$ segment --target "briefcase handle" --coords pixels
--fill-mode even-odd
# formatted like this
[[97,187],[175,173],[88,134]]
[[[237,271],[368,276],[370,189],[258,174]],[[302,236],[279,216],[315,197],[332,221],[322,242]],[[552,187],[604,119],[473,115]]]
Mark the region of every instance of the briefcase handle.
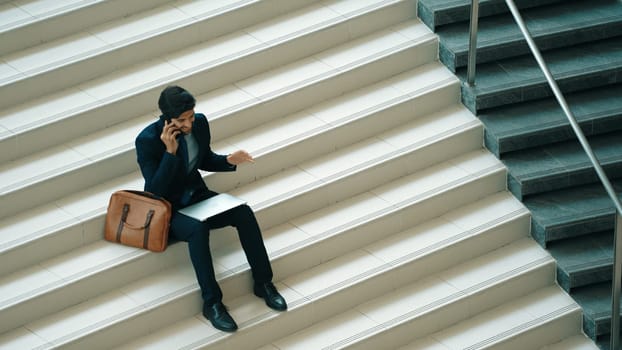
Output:
[[160,200],[161,200],[164,198],[150,192],[133,190],[125,190],[125,192],[127,192],[139,195],[153,199]]
[[137,230],[142,230],[148,227],[151,223],[151,221],[155,212],[153,209],[149,210],[149,211],[146,216],[146,220],[143,226],[138,227],[126,222],[129,213],[130,207],[130,205],[126,203],[123,207],[123,211],[121,219],[121,225],[124,225],[132,229]]

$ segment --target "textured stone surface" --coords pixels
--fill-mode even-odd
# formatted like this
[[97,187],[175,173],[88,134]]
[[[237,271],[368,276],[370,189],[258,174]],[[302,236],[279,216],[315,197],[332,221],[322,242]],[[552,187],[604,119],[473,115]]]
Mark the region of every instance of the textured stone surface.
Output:
[[[469,20],[471,0],[452,0],[448,1],[430,0],[418,0],[418,15],[425,24],[433,30],[440,26],[452,23]],[[509,12],[504,0],[481,0],[479,3],[479,18]],[[562,2],[565,0],[517,0],[515,2],[518,8],[522,9],[556,3]]]
[[[542,51],[597,40],[622,34],[622,4],[606,0],[596,0],[588,2],[572,2],[523,10],[521,14],[532,36]],[[505,13],[494,16],[481,18],[478,25],[477,46],[477,63],[483,63],[526,54],[530,52],[525,40],[519,28],[511,14]],[[469,22],[465,21],[441,27],[437,32],[441,38],[439,55],[442,62],[453,71],[457,68],[466,66],[469,48]]]
[[[508,187],[517,198],[521,199],[528,195],[534,194],[598,182],[598,177],[591,162],[583,148],[578,141],[573,140],[509,153],[502,158],[504,163],[509,169]],[[614,179],[622,177],[622,132],[618,131],[600,135],[592,136],[589,141],[591,147],[609,179]]]
[[[600,343],[608,343],[611,303],[612,236],[615,214],[614,206],[596,175],[535,59],[529,51],[505,5],[497,1],[481,1],[478,40],[478,61],[475,86],[466,85],[466,64],[469,30],[469,0],[418,0],[419,15],[427,25],[440,33],[439,58],[462,82],[462,102],[485,123],[485,145],[509,166],[508,186],[532,213],[532,235],[542,246],[547,247],[558,262],[558,281],[584,307],[584,332]],[[565,1],[527,0],[517,2],[522,15],[541,50],[544,59],[584,132],[589,138],[607,172],[614,177],[622,177],[622,57],[622,2],[614,0]],[[622,200],[622,179],[612,181],[619,196]]]
[[[462,90],[462,101],[473,113],[489,108],[527,101],[537,100],[553,95],[543,73],[531,55],[527,55],[478,65],[477,72],[476,84],[473,88],[463,83]],[[544,58],[552,75],[563,92],[575,92],[622,82],[622,37],[616,37],[608,40],[578,45],[567,48],[554,50],[543,53]],[[466,69],[460,69],[457,74],[464,83],[466,75]]]
[[[503,153],[569,140],[573,140],[577,138],[573,131],[567,118],[559,104],[554,98],[516,104],[511,106],[495,108],[483,112],[478,116],[486,126],[485,138],[486,146],[498,157],[502,157]],[[622,83],[567,95],[565,98],[574,116],[579,123],[583,132],[587,136],[601,134],[622,129]]]
[[568,292],[575,288],[595,283],[611,280],[613,260],[613,231],[604,231],[583,236],[571,239],[567,239],[550,243],[548,247],[549,251],[557,262],[557,278],[559,285]]
[[611,282],[603,282],[605,283],[594,284],[589,286],[578,288],[570,294],[580,304],[583,309],[584,315],[584,329],[587,335],[594,339],[598,336],[609,333],[611,324]]
[[[532,235],[541,245],[546,246],[547,242],[590,233],[604,231],[612,229],[614,224],[615,210],[612,202],[601,184],[592,184],[533,196],[523,201],[532,214]],[[620,199],[622,199],[622,181],[612,181]]]

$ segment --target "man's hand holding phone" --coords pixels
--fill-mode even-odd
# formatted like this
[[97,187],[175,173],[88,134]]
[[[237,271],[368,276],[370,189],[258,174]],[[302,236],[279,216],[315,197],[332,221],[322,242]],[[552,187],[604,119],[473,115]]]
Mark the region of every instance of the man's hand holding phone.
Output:
[[166,150],[169,154],[175,155],[179,145],[177,139],[177,137],[181,134],[181,130],[171,121],[165,120],[163,130],[160,136],[161,140],[165,144]]

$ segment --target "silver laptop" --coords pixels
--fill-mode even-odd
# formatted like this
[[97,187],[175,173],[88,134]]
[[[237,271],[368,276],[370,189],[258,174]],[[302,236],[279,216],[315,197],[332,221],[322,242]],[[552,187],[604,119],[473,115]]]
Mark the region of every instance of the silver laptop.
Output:
[[222,193],[184,208],[177,211],[180,213],[189,216],[198,220],[203,221],[210,217],[246,203],[247,202],[242,199],[226,193]]

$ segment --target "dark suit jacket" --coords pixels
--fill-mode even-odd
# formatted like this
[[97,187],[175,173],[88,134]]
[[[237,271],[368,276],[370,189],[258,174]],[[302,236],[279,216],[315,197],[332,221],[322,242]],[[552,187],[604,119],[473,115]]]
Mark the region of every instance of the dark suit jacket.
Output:
[[186,150],[180,145],[176,156],[166,152],[166,148],[160,137],[165,122],[161,119],[151,124],[139,133],[135,142],[138,163],[145,181],[144,190],[163,197],[169,201],[177,209],[216,194],[209,191],[198,170],[198,169],[215,172],[220,171],[234,171],[236,167],[228,163],[225,155],[220,155],[213,152],[210,146],[211,136],[208,122],[204,114],[195,114],[192,132],[199,146],[198,160],[195,168],[187,171],[188,163]]

